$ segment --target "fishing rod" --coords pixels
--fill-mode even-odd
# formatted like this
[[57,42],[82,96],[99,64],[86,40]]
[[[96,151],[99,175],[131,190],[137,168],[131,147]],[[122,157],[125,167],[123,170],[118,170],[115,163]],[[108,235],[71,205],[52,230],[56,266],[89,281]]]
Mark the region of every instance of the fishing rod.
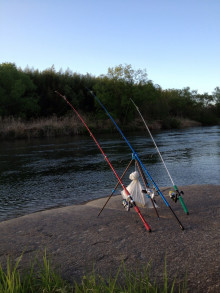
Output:
[[143,169],[149,178],[152,182],[156,189],[158,193],[161,197],[165,203],[167,207],[168,207],[175,218],[179,224],[182,230],[184,230],[184,228],[182,224],[173,210],[165,198],[155,182],[147,170],[138,156],[138,154],[136,153],[131,145],[119,127],[115,121],[105,107],[97,97],[91,90],[90,92],[91,94],[105,111],[112,121],[118,130],[121,135],[128,145],[133,153],[134,158],[140,163]]
[[151,192],[149,188],[149,183],[148,183],[146,178],[144,174],[141,166],[138,160],[136,160],[136,164],[138,168],[138,170],[141,176],[142,180],[144,184],[146,193],[148,194],[156,214],[159,220],[159,215],[157,209],[155,205],[155,203],[152,197],[151,198],[151,194],[152,190]]
[[143,117],[139,109],[133,100],[130,98],[134,106],[138,112],[149,134],[159,155],[162,162],[170,179],[174,189],[176,193],[174,195],[171,191],[170,197],[175,201],[173,202],[177,202],[177,199],[179,199],[181,204],[183,208],[185,213],[188,215],[189,215],[188,209],[187,208],[182,197],[183,191],[179,191],[178,187],[175,184],[167,167],[160,152],[154,139],[150,131],[148,126],[147,126],[146,122]]
[[129,206],[131,202],[131,205],[134,206],[135,211],[137,212],[143,223],[147,231],[151,232],[151,228],[150,227],[142,215],[138,207],[130,194],[122,182],[108,158],[105,154],[103,150],[98,142],[85,122],[81,116],[73,106],[67,99],[66,97],[57,91],[55,91],[56,94],[63,98],[66,102],[73,110],[88,131],[90,135],[93,139],[99,149],[103,155],[105,159],[109,165],[113,172],[116,177],[124,190],[127,197],[129,201]]
[[[97,217],[99,217],[102,212],[109,201],[113,195],[116,191],[117,188],[120,183],[119,180],[116,185],[112,191],[112,192],[106,201],[99,213]],[[125,170],[124,171],[121,177],[119,178],[122,180],[130,166],[133,160],[133,158],[129,163]]]

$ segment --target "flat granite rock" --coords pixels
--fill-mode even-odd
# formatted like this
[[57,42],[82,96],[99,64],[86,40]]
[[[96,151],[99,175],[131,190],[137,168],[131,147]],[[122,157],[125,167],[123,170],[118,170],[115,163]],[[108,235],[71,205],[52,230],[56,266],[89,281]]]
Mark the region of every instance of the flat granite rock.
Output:
[[[115,274],[123,260],[128,271],[145,266],[151,262],[151,279],[162,283],[166,258],[168,277],[172,279],[176,276],[177,283],[184,280],[187,272],[188,292],[220,292],[220,225],[219,216],[220,194],[220,185],[193,185],[180,187],[184,192],[183,198],[189,211],[190,215],[185,214],[179,201],[176,204],[166,197],[185,229],[183,232],[178,223],[159,195],[156,199],[160,218],[156,216],[154,209],[140,208],[141,212],[152,229],[152,233],[147,232],[141,220],[135,211],[126,212],[121,203],[122,199],[120,195],[113,196],[99,217],[96,217],[107,198],[102,198],[84,204],[65,207],[43,211],[6,221],[0,223],[0,261],[4,268],[8,256],[15,260],[23,253],[20,265],[23,268],[29,264],[30,259],[34,259],[36,255],[41,259],[45,252],[45,248],[55,267],[59,269],[62,276],[69,281],[78,280],[87,272],[91,272],[95,268],[96,272],[106,276],[110,273]],[[167,188],[163,194],[168,195]]]

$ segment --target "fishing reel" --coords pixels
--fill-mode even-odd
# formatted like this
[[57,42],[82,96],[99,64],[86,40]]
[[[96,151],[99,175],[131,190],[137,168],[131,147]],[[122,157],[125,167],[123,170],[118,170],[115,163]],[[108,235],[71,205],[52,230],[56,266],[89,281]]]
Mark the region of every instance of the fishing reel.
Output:
[[147,188],[147,190],[142,190],[142,193],[146,194],[146,196],[154,201],[154,203],[156,203],[155,196],[159,194],[156,193],[156,190],[154,188],[150,189],[152,188]]
[[148,188],[146,191],[149,198],[154,199],[155,195],[155,190],[153,189]]
[[134,207],[133,206],[133,204],[129,201],[128,201],[125,199],[123,199],[122,204],[124,208],[128,211],[130,211],[130,208]]
[[175,192],[171,190],[170,192],[169,190],[169,195],[172,200],[176,203],[179,198],[179,196],[183,195],[185,193],[182,191],[178,192],[178,191]]

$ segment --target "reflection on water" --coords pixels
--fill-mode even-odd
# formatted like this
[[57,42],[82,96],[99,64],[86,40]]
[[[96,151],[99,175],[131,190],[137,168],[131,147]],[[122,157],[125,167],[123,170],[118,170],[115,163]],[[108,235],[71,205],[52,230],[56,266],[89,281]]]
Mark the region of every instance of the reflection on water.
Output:
[[[71,138],[57,138],[40,140],[0,142],[0,220],[6,219],[52,207],[81,203],[89,200],[108,195],[112,190],[117,181],[113,173],[94,142],[89,135]],[[153,133],[156,142],[176,185],[205,184],[219,184],[220,142],[220,126],[200,127],[181,130],[176,130]],[[171,182],[147,133],[126,135],[128,139],[158,186],[171,186]],[[118,134],[111,135],[103,135],[96,137],[120,177],[131,158],[131,151]],[[129,183],[128,175],[134,170],[134,163],[124,181],[125,185]]]

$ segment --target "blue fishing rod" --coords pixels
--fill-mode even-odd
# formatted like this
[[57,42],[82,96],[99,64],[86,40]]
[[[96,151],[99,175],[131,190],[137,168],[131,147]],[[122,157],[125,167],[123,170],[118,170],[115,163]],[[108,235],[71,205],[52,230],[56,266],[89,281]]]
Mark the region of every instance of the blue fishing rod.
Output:
[[93,92],[89,90],[89,91],[91,94],[99,104],[105,111],[114,124],[121,135],[127,144],[130,148],[133,154],[133,157],[138,161],[145,172],[155,187],[158,193],[161,197],[165,203],[167,207],[168,207],[179,224],[182,230],[184,230],[184,228],[182,224],[173,210],[167,201],[162,193],[153,179],[146,168],[143,164],[138,155],[133,148],[121,130],[113,118],[110,114],[105,107],[98,98]]

